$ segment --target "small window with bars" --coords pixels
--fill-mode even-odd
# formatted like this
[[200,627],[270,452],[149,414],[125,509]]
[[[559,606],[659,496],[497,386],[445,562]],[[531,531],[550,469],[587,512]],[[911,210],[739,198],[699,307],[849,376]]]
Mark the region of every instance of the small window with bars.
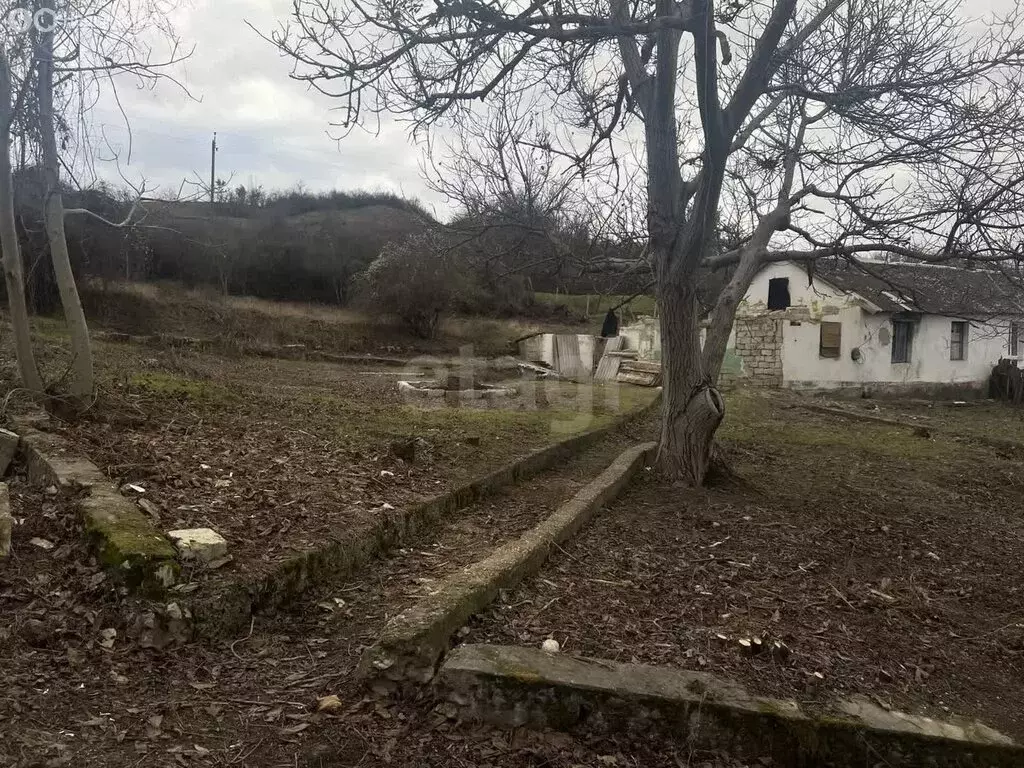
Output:
[[842,324],[839,322],[822,322],[820,326],[820,332],[819,355],[822,358],[839,358],[841,353],[841,334]]
[[950,359],[954,361],[962,361],[967,359],[968,327],[968,323],[964,321],[953,321],[951,324],[950,349]]
[[909,363],[911,359],[913,335],[913,322],[902,320],[893,320],[892,326],[891,363]]

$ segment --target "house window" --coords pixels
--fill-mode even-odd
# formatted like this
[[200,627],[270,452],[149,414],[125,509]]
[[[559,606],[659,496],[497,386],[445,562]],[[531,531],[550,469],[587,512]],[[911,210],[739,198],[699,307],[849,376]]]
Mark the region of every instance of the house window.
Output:
[[950,359],[954,361],[959,361],[966,360],[967,355],[968,331],[968,323],[964,321],[952,321],[951,326],[950,349]]
[[913,330],[913,324],[909,321],[905,321],[893,320],[892,326],[891,363],[909,363],[911,359]]
[[821,322],[820,330],[819,356],[823,358],[839,358],[841,350],[841,332],[842,324],[838,322]]
[[1019,356],[1020,352],[1020,334],[1021,324],[1016,322],[1010,322],[1009,349],[1009,355],[1013,357]]
[[768,310],[786,310],[790,305],[789,278],[770,278],[768,288],[768,297],[767,306]]

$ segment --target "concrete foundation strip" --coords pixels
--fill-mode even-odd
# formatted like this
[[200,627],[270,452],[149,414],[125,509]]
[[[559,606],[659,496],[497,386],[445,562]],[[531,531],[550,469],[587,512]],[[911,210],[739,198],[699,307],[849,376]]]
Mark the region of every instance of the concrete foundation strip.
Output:
[[52,486],[62,493],[75,497],[87,533],[94,542],[101,563],[134,590],[147,594],[159,594],[174,583],[178,572],[175,549],[134,503],[120,494],[97,466],[84,457],[74,454],[68,443],[60,436],[39,430],[27,420],[16,421],[15,428],[20,437],[19,447],[26,463],[29,482],[45,488]]
[[660,407],[660,392],[649,404],[620,416],[611,423],[568,438],[533,452],[484,476],[407,510],[399,509],[382,512],[374,522],[342,532],[337,539],[326,543],[320,548],[302,553],[281,563],[271,572],[254,583],[237,583],[208,595],[197,595],[187,603],[196,621],[195,629],[199,635],[210,638],[230,636],[244,630],[254,612],[273,610],[295,599],[316,583],[341,583],[372,558],[405,542],[413,540],[456,512],[510,485],[534,476],[580,453],[613,432]]
[[813,404],[800,404],[799,408],[806,411],[828,415],[855,421],[876,423],[888,426],[913,430],[918,429],[926,429],[933,433],[968,442],[972,442],[1001,450],[1019,456],[1024,454],[1024,443],[1011,440],[981,435],[976,435],[930,426],[881,417],[849,410]]
[[358,670],[362,677],[388,686],[395,681],[427,682],[433,677],[438,662],[448,649],[451,636],[473,615],[487,606],[502,589],[509,589],[540,569],[554,546],[567,540],[585,525],[599,509],[616,497],[621,489],[652,459],[655,443],[645,443],[628,449],[597,477],[545,520],[518,538],[498,548],[488,557],[464,568],[440,582],[434,592],[391,620],[377,643],[364,652]]
[[438,685],[469,715],[506,727],[532,726],[568,730],[580,725],[588,731],[623,731],[685,739],[695,749],[726,750],[740,757],[772,758],[773,764],[788,766],[828,766],[860,768],[866,765],[999,768],[1024,765],[1024,746],[978,722],[944,722],[884,709],[861,695],[835,701],[831,714],[812,714],[795,701],[752,697],[742,686],[710,675],[676,669],[579,658],[528,648],[468,644],[451,651],[439,672]]

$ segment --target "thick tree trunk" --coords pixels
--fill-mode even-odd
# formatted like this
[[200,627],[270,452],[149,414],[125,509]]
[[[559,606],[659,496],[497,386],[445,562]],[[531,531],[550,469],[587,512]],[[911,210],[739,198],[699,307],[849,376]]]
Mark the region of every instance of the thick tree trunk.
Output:
[[695,281],[676,282],[664,279],[659,282],[658,296],[661,319],[663,381],[662,428],[658,459],[660,469],[670,477],[694,486],[703,485],[712,464],[714,437],[724,415],[724,400],[705,371],[700,338],[700,318]]
[[[88,402],[92,398],[94,390],[94,368],[89,331],[72,270],[64,225],[64,208],[59,183],[59,159],[56,143],[53,108],[53,32],[40,34],[39,57],[37,64],[37,89],[41,145],[46,194],[44,211],[45,225],[53,266],[70,335],[73,356],[70,394],[77,399]],[[53,7],[44,1],[43,6]]]
[[16,356],[21,380],[24,387],[36,394],[42,394],[44,387],[35,359],[31,341],[31,332],[25,294],[23,265],[16,225],[11,158],[11,125],[13,114],[11,76],[8,62],[5,57],[0,62],[0,246],[2,250],[4,276],[14,336]]

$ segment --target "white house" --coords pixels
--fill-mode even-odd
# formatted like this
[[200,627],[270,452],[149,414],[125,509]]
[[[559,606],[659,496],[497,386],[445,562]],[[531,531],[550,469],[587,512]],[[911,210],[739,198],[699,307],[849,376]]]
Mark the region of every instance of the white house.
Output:
[[799,388],[870,388],[875,390],[921,388],[937,385],[983,386],[998,359],[1024,354],[1024,294],[997,271],[911,263],[868,263],[863,267],[821,261],[809,268],[801,264],[784,262],[766,266],[753,282],[739,309],[722,377],[754,385]]

